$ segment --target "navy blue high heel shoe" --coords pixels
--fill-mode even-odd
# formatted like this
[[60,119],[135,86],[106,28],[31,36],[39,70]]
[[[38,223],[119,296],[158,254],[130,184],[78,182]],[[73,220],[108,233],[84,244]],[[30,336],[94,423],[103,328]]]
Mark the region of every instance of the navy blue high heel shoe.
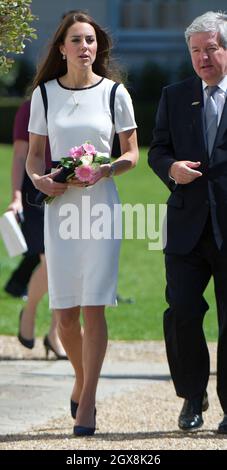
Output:
[[35,341],[34,342],[34,338],[30,339],[27,339],[22,336],[20,331],[21,329],[21,323],[23,312],[23,308],[20,313],[19,322],[19,328],[18,335],[18,339],[23,346],[29,349],[33,349]]
[[74,426],[73,431],[74,436],[79,437],[87,436],[91,436],[94,435],[96,428],[96,407],[94,410],[94,427],[88,427],[77,425]]
[[73,419],[76,419],[76,415],[77,409],[79,405],[80,404],[71,399],[70,403],[71,415]]

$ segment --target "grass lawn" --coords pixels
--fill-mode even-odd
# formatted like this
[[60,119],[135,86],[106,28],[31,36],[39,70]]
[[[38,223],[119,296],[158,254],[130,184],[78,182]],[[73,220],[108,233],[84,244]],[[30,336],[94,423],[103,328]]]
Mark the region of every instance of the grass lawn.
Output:
[[[136,340],[163,339],[162,324],[163,312],[166,306],[164,295],[165,289],[165,283],[164,260],[162,251],[148,251],[148,245],[149,239],[135,239],[124,240],[122,244],[120,263],[119,283],[118,292],[121,297],[134,299],[134,303],[129,304],[120,302],[118,308],[107,308],[107,319],[109,327],[109,335],[111,339]],[[146,149],[141,149],[140,161],[136,169],[126,174],[116,178],[117,185],[122,203],[141,204],[165,203],[169,192],[162,183],[147,166]],[[15,335],[17,331],[19,313],[23,305],[23,301],[19,299],[14,299],[3,291],[3,287],[11,272],[18,264],[20,257],[9,258],[0,239],[0,334]],[[0,180],[1,195],[0,202],[0,213],[4,212],[10,200],[10,173],[12,154],[12,146],[2,145],[0,149],[0,163],[1,167]],[[205,297],[211,307],[205,318],[205,330],[208,340],[216,340],[217,336],[216,311],[213,290],[213,283],[208,286]],[[44,335],[47,331],[50,319],[50,313],[48,309],[48,299],[46,295],[39,305],[37,317],[36,330],[38,336]]]

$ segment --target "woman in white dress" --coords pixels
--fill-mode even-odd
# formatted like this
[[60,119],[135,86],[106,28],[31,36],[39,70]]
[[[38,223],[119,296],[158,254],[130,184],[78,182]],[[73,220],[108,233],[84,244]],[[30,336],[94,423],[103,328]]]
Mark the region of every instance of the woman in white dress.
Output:
[[[131,99],[124,86],[120,84],[116,91],[114,107],[115,124],[113,125],[110,108],[110,94],[116,77],[111,73],[109,62],[111,42],[106,32],[90,17],[82,11],[69,13],[65,16],[55,34],[49,50],[35,77],[29,126],[30,138],[30,147],[27,163],[27,171],[36,188],[50,196],[57,196],[51,204],[45,206],[45,251],[47,260],[50,307],[57,311],[59,322],[59,336],[75,371],[76,379],[71,397],[71,414],[75,418],[74,435],[78,436],[95,434],[95,399],[98,380],[107,347],[107,329],[104,311],[106,305],[116,305],[116,295],[120,241],[119,230],[115,228],[119,223],[119,211],[114,210],[119,201],[117,192],[112,176],[122,174],[135,166],[138,158],[136,127]],[[49,138],[53,163],[67,155],[70,148],[80,145],[87,141],[93,144],[99,154],[110,156],[115,130],[119,136],[122,155],[112,164],[102,164],[92,184],[82,183],[75,177],[67,183],[58,183],[53,180],[53,175],[44,175],[44,155],[46,134]],[[46,116],[39,84],[45,82],[48,106],[48,111]],[[84,328],[83,333],[80,323],[80,313],[82,309]]]

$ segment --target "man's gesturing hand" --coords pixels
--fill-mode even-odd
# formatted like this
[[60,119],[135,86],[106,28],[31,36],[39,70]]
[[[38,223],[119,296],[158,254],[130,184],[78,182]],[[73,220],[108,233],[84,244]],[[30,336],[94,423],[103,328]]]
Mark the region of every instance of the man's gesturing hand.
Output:
[[199,177],[203,175],[202,174],[201,172],[196,170],[201,164],[201,162],[183,161],[178,161],[176,162],[175,162],[171,165],[169,175],[174,179],[177,184],[186,184],[190,183]]

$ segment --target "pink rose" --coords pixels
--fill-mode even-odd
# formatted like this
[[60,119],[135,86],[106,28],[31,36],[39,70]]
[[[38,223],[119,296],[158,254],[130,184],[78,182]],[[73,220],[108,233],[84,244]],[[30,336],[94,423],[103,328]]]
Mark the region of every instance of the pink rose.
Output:
[[96,153],[95,147],[91,144],[86,143],[82,145],[82,147],[84,150],[85,154],[90,155],[95,155]]
[[73,158],[79,158],[84,154],[83,150],[83,146],[78,147],[74,146],[76,147],[73,147],[69,150],[68,155],[69,156]]
[[83,182],[89,182],[93,179],[95,171],[93,168],[87,165],[86,166],[82,165],[75,169],[75,174],[78,179]]

